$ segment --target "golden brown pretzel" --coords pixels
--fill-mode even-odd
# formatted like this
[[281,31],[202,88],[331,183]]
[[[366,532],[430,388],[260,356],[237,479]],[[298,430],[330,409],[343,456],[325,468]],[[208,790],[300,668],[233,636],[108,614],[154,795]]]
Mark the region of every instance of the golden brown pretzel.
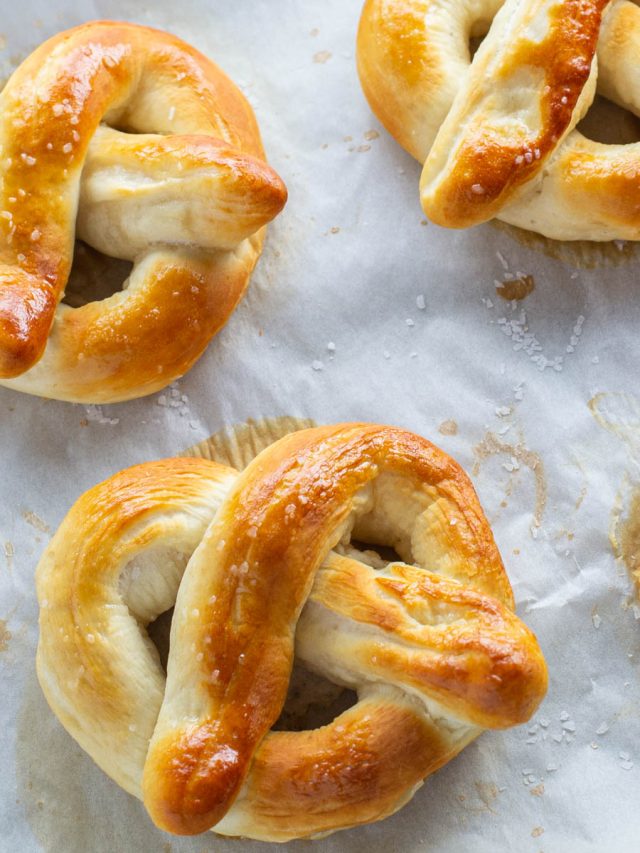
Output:
[[[253,112],[238,88],[209,60],[173,35],[131,24],[105,21],[86,24],[52,38],[35,51],[14,73],[0,96],[0,132],[2,184],[0,191],[0,382],[16,389],[62,399],[94,403],[126,399],[155,392],[189,369],[238,303],[261,250],[265,224],[277,214],[286,200],[286,188],[266,162]],[[71,268],[76,234],[99,251],[135,263],[123,291],[75,309],[61,303]]]
[[[637,68],[640,61],[640,8],[627,0],[463,0],[365,0],[358,37],[358,67],[363,88],[374,112],[397,140],[424,165],[420,186],[421,203],[426,214],[438,224],[460,229],[495,217],[556,239],[640,239],[640,143],[607,146],[587,139],[575,128],[592,103],[595,91],[640,116],[640,90],[637,84]],[[468,40],[487,33],[471,63]]]
[[[514,614],[511,590],[490,530],[469,480],[453,460],[422,438],[396,428],[359,424],[345,424],[295,432],[266,449],[242,473],[204,460],[174,459],[129,468],[83,495],[69,512],[42,558],[37,577],[40,608],[39,677],[48,701],[66,728],[112,778],[143,801],[157,826],[174,833],[191,834],[205,830],[277,841],[313,835],[380,819],[401,808],[422,782],[486,728],[503,728],[527,721],[546,691],[546,667],[534,636]],[[294,653],[298,660],[333,681],[357,690],[358,702],[323,728],[301,732],[270,731],[284,705]],[[144,627],[175,603],[166,681]],[[376,571],[349,544],[351,538],[393,546],[402,559]]]

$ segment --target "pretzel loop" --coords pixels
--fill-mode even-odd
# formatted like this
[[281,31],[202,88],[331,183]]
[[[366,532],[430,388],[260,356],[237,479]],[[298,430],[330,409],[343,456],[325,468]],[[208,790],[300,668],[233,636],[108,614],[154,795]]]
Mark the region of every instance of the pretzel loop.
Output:
[[[33,393],[88,402],[111,401],[153,392],[181,374],[196,360],[238,302],[262,246],[262,227],[280,211],[287,196],[283,183],[265,162],[258,130],[249,104],[218,68],[192,48],[168,34],[128,24],[95,21],[48,40],[17,69],[0,97],[3,184],[0,193],[0,375],[4,384]],[[75,235],[107,255],[133,261],[133,270],[121,294],[74,309],[60,303],[70,273]]]
[[[378,819],[398,809],[428,775],[452,757],[484,729],[511,726],[530,718],[546,689],[546,669],[534,637],[513,613],[511,590],[488,527],[469,481],[454,462],[423,439],[398,429],[354,424],[296,432],[263,451],[242,473],[200,460],[169,460],[128,470],[90,491],[72,508],[37,569],[42,624],[37,667],[46,697],[67,728],[108,774],[144,801],[153,820],[163,829],[187,835],[213,827],[218,833],[274,840],[308,836]],[[271,731],[285,702],[295,647],[296,658],[331,681],[355,689],[359,701],[322,728],[304,732]],[[175,602],[166,684],[156,654],[142,628]],[[376,570],[350,545],[351,537],[393,546],[402,559]]]

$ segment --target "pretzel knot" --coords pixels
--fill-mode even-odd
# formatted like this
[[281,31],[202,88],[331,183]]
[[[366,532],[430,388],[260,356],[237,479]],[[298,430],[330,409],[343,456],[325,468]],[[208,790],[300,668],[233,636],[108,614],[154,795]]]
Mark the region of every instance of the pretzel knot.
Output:
[[[220,69],[190,46],[166,33],[125,23],[95,22],[67,31],[46,42],[17,69],[0,96],[0,382],[23,391],[63,399],[92,403],[126,399],[155,392],[189,369],[227,319],[243,293],[262,246],[265,224],[279,212],[286,200],[285,185],[265,161],[258,129],[250,104]],[[71,269],[75,235],[106,255],[134,262],[122,292],[75,309],[61,302]]]
[[[484,729],[508,727],[528,720],[546,692],[547,671],[534,635],[513,613],[512,593],[489,527],[468,479],[456,463],[424,439],[396,428],[348,424],[294,432],[263,451],[242,473],[201,459],[172,459],[127,469],[83,495],[69,512],[40,562],[37,579],[41,615],[37,673],[49,703],[72,736],[115,781],[143,800],[156,825],[171,832],[190,835],[213,827],[218,833],[279,841],[313,835],[379,819],[402,807],[425,777],[448,761]],[[358,702],[320,729],[300,732],[271,731],[284,705],[294,653],[299,660],[331,681],[357,690]],[[157,654],[143,627],[175,603],[166,684]],[[352,538],[394,547],[402,559],[376,571],[349,544]]]
[[[640,54],[640,8],[625,0],[579,0],[365,0],[358,37],[358,63],[361,82],[372,109],[395,138],[424,165],[419,193],[425,213],[437,224],[457,228],[471,226],[495,217],[555,239],[640,239],[640,144],[605,145],[589,140],[575,128],[598,93],[640,116],[640,88],[636,77]],[[471,63],[469,41],[487,33]]]

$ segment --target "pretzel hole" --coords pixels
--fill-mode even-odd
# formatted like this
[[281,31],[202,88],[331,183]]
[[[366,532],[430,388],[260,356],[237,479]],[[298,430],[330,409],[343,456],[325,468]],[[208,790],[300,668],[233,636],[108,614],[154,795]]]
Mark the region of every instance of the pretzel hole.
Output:
[[486,33],[480,36],[476,35],[469,36],[468,44],[469,57],[471,61],[472,60],[485,37]]
[[98,251],[77,239],[75,246],[73,263],[62,303],[71,307],[78,308],[91,302],[100,301],[108,298],[114,294],[123,290],[123,286],[131,273],[134,264],[129,262],[112,258]]
[[484,40],[490,29],[492,21],[490,20],[478,20],[471,25],[468,41],[468,47],[469,59],[472,61],[478,49]]
[[156,648],[158,652],[160,664],[166,676],[168,654],[169,656],[171,623],[173,617],[174,609],[173,607],[162,613],[154,620],[145,627],[149,638]]
[[375,569],[383,569],[391,563],[403,562],[402,558],[392,546],[371,543],[356,539],[352,539],[347,547],[349,555],[370,566]]
[[316,729],[328,724],[358,701],[357,694],[353,691],[335,684],[322,676],[309,670],[301,663],[296,661],[292,670],[287,697],[281,713],[272,729],[282,731],[299,731]]
[[586,115],[577,126],[578,130],[590,140],[605,144],[628,144],[640,141],[640,118],[628,110],[597,94]]

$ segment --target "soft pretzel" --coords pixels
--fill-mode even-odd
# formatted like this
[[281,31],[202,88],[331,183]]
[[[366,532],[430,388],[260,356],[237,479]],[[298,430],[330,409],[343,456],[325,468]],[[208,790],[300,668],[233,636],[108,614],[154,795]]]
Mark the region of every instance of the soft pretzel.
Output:
[[[589,140],[575,128],[592,103],[595,91],[640,116],[640,87],[636,70],[640,61],[640,8],[625,0],[537,0],[366,0],[360,23],[357,54],[361,83],[373,110],[394,137],[424,165],[419,193],[424,211],[436,223],[458,229],[496,218],[556,239],[640,240],[640,144],[606,145]],[[468,40],[488,33],[471,62]]]
[[[86,24],[49,39],[18,67],[0,96],[0,383],[22,391],[67,400],[96,403],[128,399],[157,391],[190,368],[227,319],[243,293],[262,247],[264,225],[278,213],[286,199],[286,187],[266,163],[253,111],[239,90],[212,62],[173,35],[131,24],[105,21]],[[61,303],[71,268],[75,235],[108,255],[134,262],[122,292],[75,309]]]
[[[489,527],[468,478],[454,461],[421,437],[396,428],[359,424],[345,424],[295,432],[265,449],[242,473],[202,459],[171,459],[126,469],[82,496],[66,516],[42,558],[37,573],[40,620],[37,672],[48,702],[72,736],[117,783],[143,801],[156,825],[173,833],[192,834],[211,828],[222,834],[276,841],[315,835],[384,818],[405,804],[424,780],[484,730],[512,726],[527,721],[546,692],[546,667],[533,633],[514,615],[511,589]],[[328,724],[310,732],[271,731],[285,700],[294,653],[300,662],[334,682],[357,690],[358,702]],[[166,680],[145,626],[175,603]],[[351,538],[393,546],[402,559],[375,571],[349,543]]]

